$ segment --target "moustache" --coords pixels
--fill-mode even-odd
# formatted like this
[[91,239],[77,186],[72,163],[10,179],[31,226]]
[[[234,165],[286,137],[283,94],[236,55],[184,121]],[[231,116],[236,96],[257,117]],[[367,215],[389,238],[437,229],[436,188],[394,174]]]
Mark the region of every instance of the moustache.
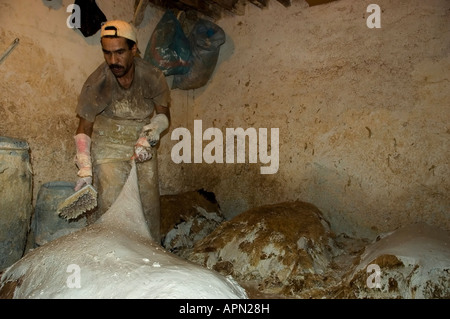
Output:
[[124,67],[119,65],[113,64],[108,67],[112,70],[114,70],[112,69],[119,70],[124,69]]

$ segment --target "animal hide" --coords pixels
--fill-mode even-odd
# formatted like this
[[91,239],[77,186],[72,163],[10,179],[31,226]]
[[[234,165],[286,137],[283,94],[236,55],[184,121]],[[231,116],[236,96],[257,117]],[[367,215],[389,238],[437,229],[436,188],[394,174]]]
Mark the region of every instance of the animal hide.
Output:
[[96,223],[54,240],[28,253],[21,259],[6,269],[0,281],[0,298],[49,298],[69,299],[130,298],[139,299],[143,298],[188,299],[228,299],[247,298],[246,292],[231,276],[224,276],[214,271],[188,261],[169,252],[152,240],[144,218],[138,188],[136,165],[132,160],[132,169],[125,186],[113,205]]

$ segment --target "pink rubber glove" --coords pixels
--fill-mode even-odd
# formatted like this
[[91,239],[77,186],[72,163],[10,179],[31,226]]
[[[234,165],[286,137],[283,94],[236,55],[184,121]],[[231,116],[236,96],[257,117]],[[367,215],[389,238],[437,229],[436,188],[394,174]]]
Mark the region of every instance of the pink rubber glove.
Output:
[[82,187],[87,184],[92,185],[92,165],[90,152],[91,144],[91,139],[87,134],[80,133],[75,136],[76,152],[75,162],[79,170],[78,170],[77,174],[79,178],[74,189],[76,192]]

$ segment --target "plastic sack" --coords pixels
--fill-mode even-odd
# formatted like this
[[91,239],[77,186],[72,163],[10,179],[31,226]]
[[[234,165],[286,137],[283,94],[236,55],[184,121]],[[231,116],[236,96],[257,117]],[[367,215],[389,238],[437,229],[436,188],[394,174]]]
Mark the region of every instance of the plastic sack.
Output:
[[194,89],[204,86],[210,78],[216,66],[221,45],[225,42],[226,37],[224,30],[211,21],[203,19],[199,19],[194,26],[189,36],[189,40],[191,51],[191,56],[189,60],[190,68],[186,74],[179,75],[175,75],[172,84],[173,89],[177,88],[185,90]]
[[189,41],[184,33],[181,24],[171,10],[167,10],[155,28],[151,36],[144,55],[144,59],[160,69],[166,76],[178,74],[186,74],[189,70],[188,61],[191,55]]

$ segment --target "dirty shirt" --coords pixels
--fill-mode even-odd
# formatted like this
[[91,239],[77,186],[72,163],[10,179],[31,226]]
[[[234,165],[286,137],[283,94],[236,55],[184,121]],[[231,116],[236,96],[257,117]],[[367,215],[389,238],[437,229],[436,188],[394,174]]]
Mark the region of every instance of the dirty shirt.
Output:
[[170,90],[162,72],[151,64],[140,58],[135,57],[135,72],[133,81],[129,89],[124,89],[118,82],[106,63],[102,63],[87,79],[80,94],[76,111],[79,116],[95,124],[92,136],[92,152],[94,165],[108,162],[129,160],[133,152],[136,141],[143,126],[149,123],[155,105],[169,106],[170,98]]
[[124,119],[144,119],[148,117],[152,114],[155,104],[163,106],[168,106],[170,99],[170,92],[166,81],[162,72],[148,62],[138,57],[134,57],[135,72],[132,84],[128,90],[121,87],[105,61],[90,75],[84,84],[80,94],[76,111],[79,116],[93,123],[96,117],[99,113],[109,118]]

